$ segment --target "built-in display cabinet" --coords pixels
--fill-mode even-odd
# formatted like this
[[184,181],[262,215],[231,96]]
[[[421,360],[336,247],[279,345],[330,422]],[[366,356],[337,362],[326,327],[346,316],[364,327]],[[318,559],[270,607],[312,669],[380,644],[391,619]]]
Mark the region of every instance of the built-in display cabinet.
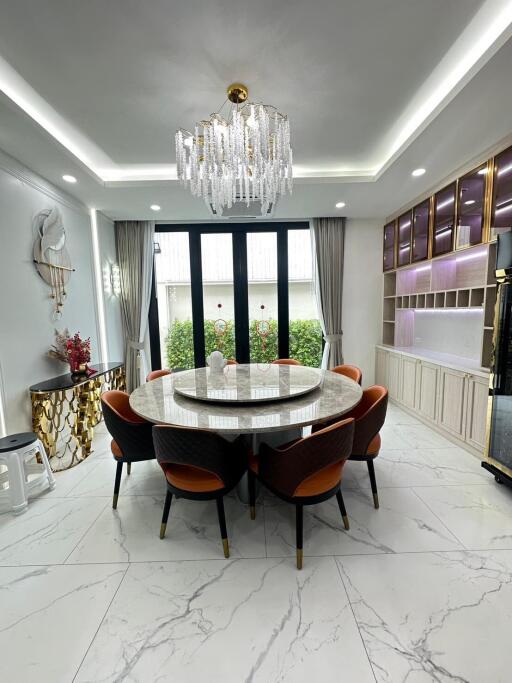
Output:
[[428,255],[429,232],[430,218],[430,200],[426,200],[413,208],[412,235],[412,262],[418,262],[427,259]]
[[501,233],[512,230],[512,146],[438,190],[433,195],[399,214],[385,226],[382,346],[377,348],[376,381],[388,387],[391,398],[426,422],[480,454],[484,449],[489,373],[493,350],[493,330],[497,291],[495,274],[496,258],[496,238]]
[[487,372],[472,367],[471,363],[459,365],[459,359],[450,359],[445,355],[426,351],[422,353],[403,352],[381,345],[376,347],[376,382],[387,387],[390,399],[451,440],[464,446],[480,457],[483,453],[485,446],[488,385],[489,381]]
[[495,240],[499,233],[512,230],[512,147],[495,157],[493,167],[493,196],[491,222],[490,238]]
[[396,222],[392,221],[384,227],[383,246],[383,270],[386,271],[393,270],[396,266]]

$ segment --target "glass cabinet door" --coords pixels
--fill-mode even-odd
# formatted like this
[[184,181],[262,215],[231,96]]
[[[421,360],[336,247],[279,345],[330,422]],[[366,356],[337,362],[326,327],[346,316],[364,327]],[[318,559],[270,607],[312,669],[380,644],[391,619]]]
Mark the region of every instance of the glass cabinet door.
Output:
[[458,191],[457,229],[456,234],[456,248],[458,249],[479,244],[483,239],[483,222],[486,182],[486,176],[487,166],[482,166],[468,174],[459,180]]
[[512,230],[512,147],[503,152],[495,158],[495,168],[491,230],[490,239],[496,239],[498,234]]
[[412,212],[409,211],[398,218],[398,266],[402,266],[410,263],[411,259],[411,245],[412,223]]
[[384,226],[383,251],[383,270],[385,271],[392,270],[395,266],[396,231],[395,230],[395,221],[392,221]]
[[422,261],[428,257],[428,239],[429,227],[430,205],[430,201],[428,199],[413,208],[412,239],[412,262]]
[[434,227],[433,232],[432,255],[437,256],[449,252],[453,250],[455,214],[456,182],[447,187],[435,194],[434,201]]

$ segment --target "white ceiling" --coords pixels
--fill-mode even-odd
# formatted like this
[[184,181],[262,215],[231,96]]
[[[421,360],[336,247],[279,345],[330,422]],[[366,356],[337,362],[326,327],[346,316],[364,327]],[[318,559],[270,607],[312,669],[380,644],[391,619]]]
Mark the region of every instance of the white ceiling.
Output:
[[[279,219],[333,214],[336,200],[348,204],[342,213],[349,216],[384,216],[426,191],[453,170],[482,153],[512,132],[510,113],[512,106],[512,41],[507,41],[512,25],[512,2],[503,0],[283,0],[222,0],[174,2],[167,0],[91,0],[81,4],[55,0],[14,0],[3,4],[0,28],[0,91],[0,147],[53,182],[112,217],[194,220],[211,219],[202,202],[170,180],[103,183],[98,176],[109,177],[109,168],[143,177],[155,170],[157,177],[172,177],[174,160],[173,133],[178,126],[188,127],[223,104],[225,87],[234,80],[246,82],[253,98],[276,105],[290,116],[297,180],[292,197],[282,198],[275,214]],[[61,181],[62,173],[72,173],[80,181],[72,188]],[[428,172],[420,179],[411,179],[410,170],[424,165]],[[159,215],[148,210],[152,202],[163,206]]]

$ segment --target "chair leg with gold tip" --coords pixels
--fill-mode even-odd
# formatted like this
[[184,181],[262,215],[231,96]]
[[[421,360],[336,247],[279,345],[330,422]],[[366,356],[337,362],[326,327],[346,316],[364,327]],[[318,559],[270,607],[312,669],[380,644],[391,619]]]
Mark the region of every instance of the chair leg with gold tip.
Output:
[[255,520],[256,516],[256,512],[255,503],[256,496],[255,477],[253,473],[249,470],[247,474],[248,480],[249,503],[250,507],[250,516],[251,520]]
[[349,530],[350,526],[341,490],[340,488],[336,494],[337,501],[340,511],[344,525],[344,529]]
[[375,508],[378,509],[379,507],[379,501],[377,487],[374,465],[373,460],[368,460],[367,465],[370,479],[373,498]]
[[229,544],[227,536],[227,532],[223,500],[222,496],[216,499],[217,508],[219,524],[223,547],[224,554],[225,558],[229,558],[230,554],[229,548]]
[[297,504],[296,507],[296,561],[297,569],[301,570],[303,566],[303,507],[301,504]]
[[113,509],[117,509],[117,505],[120,487],[121,482],[123,463],[119,461],[116,466],[116,470],[114,490],[113,499],[113,503],[112,505]]
[[165,536],[166,528],[170,509],[173,495],[170,491],[167,491],[165,500],[160,531],[160,539],[163,539]]

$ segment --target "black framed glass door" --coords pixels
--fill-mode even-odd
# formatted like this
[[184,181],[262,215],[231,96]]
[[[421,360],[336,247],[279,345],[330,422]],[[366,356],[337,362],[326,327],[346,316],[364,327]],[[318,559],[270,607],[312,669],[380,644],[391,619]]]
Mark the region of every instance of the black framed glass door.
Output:
[[[312,284],[311,247],[308,223],[266,223],[157,225],[153,290],[149,319],[151,343],[152,367],[203,367],[211,350],[220,349],[226,357],[236,359],[239,363],[268,362],[279,357],[289,357],[291,351],[306,364],[320,364],[322,340],[315,304]],[[293,333],[290,339],[290,291],[300,319],[292,321]],[[293,231],[294,240],[288,240]],[[289,279],[291,269],[293,280]]]

